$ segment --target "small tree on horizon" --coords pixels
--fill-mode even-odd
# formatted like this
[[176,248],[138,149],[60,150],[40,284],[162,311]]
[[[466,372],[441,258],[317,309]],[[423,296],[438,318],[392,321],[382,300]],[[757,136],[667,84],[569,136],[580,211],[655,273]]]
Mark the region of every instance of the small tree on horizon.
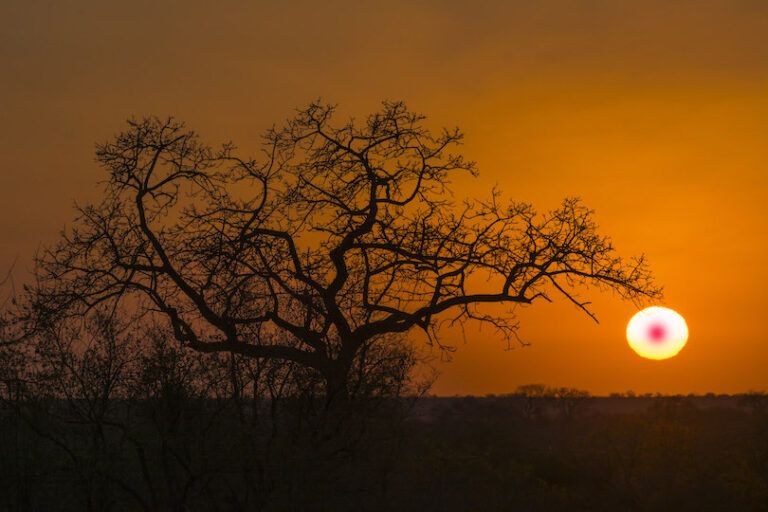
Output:
[[515,317],[483,310],[486,304],[527,305],[560,295],[594,319],[588,304],[576,294],[580,287],[591,285],[615,291],[621,298],[636,301],[660,294],[642,257],[626,260],[617,256],[609,239],[598,233],[592,212],[576,199],[566,199],[559,208],[539,215],[529,203],[504,202],[496,189],[485,200],[454,200],[450,179],[459,172],[477,176],[476,164],[453,152],[464,137],[457,128],[432,133],[423,126],[424,117],[408,110],[402,102],[384,102],[381,109],[361,121],[334,123],[334,107],[316,102],[301,109],[282,127],[267,131],[259,159],[241,155],[231,143],[213,149],[176,119],[130,119],[124,131],[96,147],[96,161],[106,171],[102,201],[77,208],[78,216],[59,242],[43,250],[36,260],[35,281],[5,324],[7,340],[20,340],[62,317],[87,314],[96,307],[132,307],[137,317],[164,321],[180,344],[201,352],[227,352],[297,364],[317,372],[326,383],[327,397],[349,394],[350,372],[365,354],[384,353],[373,348],[402,341],[402,335],[416,328],[426,333],[430,343],[441,346],[440,325],[473,321],[492,324],[506,340],[515,339]]

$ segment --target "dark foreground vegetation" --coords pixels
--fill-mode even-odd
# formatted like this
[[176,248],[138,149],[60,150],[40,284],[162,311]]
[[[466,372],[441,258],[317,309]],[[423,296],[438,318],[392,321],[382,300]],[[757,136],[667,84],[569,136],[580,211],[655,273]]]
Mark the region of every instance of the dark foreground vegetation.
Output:
[[679,397],[675,396],[591,398],[576,399],[576,407],[568,397],[541,396],[533,399],[523,396],[443,399],[423,422],[415,424],[403,464],[399,501],[391,509],[439,510],[768,510],[768,418],[762,393],[728,397]]
[[[159,348],[152,358],[114,367],[98,354],[75,361],[78,372],[90,364],[84,381],[67,383],[79,392],[78,398],[33,396],[22,383],[7,382],[0,417],[0,509],[5,510],[148,510],[207,511],[264,510],[393,511],[594,510],[767,510],[768,500],[768,401],[763,394],[712,397],[650,396],[590,397],[572,390],[527,386],[508,396],[439,398],[363,398],[329,409],[320,395],[284,395],[298,375],[273,375],[273,388],[232,389],[231,361],[186,356]],[[132,379],[110,380],[113,371],[132,373]],[[255,369],[239,365],[238,379]],[[198,387],[202,373],[214,386]]]

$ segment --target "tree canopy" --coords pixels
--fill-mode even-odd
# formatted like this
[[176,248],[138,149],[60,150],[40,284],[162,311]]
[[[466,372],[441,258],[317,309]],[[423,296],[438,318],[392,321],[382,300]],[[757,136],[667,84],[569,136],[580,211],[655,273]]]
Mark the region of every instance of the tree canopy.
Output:
[[497,189],[481,200],[455,199],[450,180],[458,173],[477,175],[476,165],[456,152],[463,136],[459,129],[427,130],[423,116],[412,112],[401,102],[384,102],[380,110],[359,121],[336,122],[333,106],[315,102],[302,109],[282,127],[270,129],[262,138],[262,153],[256,158],[242,155],[232,143],[211,147],[179,120],[151,117],[129,120],[123,132],[96,147],[96,160],[106,173],[102,201],[78,208],[78,217],[57,243],[42,251],[36,260],[36,279],[16,313],[23,331],[7,335],[10,340],[63,316],[86,314],[97,307],[130,306],[138,317],[164,321],[180,344],[205,352],[227,351],[254,357],[290,361],[318,371],[329,383],[329,390],[343,389],[352,364],[369,347],[418,328],[439,344],[441,323],[488,322],[509,339],[515,336],[516,318],[484,311],[484,304],[528,304],[561,296],[594,318],[588,303],[577,294],[585,284],[612,290],[627,300],[639,300],[660,295],[643,258],[621,259],[607,237],[599,233],[591,211],[577,199],[566,199],[558,209],[539,214],[530,203],[505,202]]

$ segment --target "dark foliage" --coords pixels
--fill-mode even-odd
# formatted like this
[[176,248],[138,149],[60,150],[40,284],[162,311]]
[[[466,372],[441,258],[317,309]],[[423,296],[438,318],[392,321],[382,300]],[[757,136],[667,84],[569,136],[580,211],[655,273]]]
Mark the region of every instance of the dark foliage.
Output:
[[3,390],[0,395],[0,510],[149,510],[240,510],[329,509],[347,494],[355,504],[370,497],[368,470],[383,474],[394,471],[403,422],[419,388],[408,377],[413,358],[405,346],[389,344],[387,353],[378,352],[359,359],[349,385],[355,388],[354,398],[329,409],[325,402],[323,380],[304,367],[230,354],[202,354],[185,348],[172,348],[167,331],[116,322],[115,316],[98,314],[85,324],[69,321],[39,336],[35,345],[13,345],[1,353]]
[[363,423],[338,422],[309,413],[311,399],[295,397],[279,402],[251,400],[238,403],[226,395],[203,398],[183,375],[197,371],[227,372],[226,364],[204,370],[180,354],[154,354],[154,362],[143,362],[138,378],[155,391],[149,396],[100,400],[32,397],[9,385],[0,414],[0,508],[7,510],[188,510],[193,511],[278,510],[359,511],[574,510],[597,511],[634,510],[766,510],[768,499],[768,421],[764,411],[739,405],[744,397],[638,397],[592,398],[580,395],[577,407],[563,406],[574,394],[550,389],[538,397],[537,415],[529,415],[529,398],[523,394],[481,398],[423,398],[411,412],[412,402],[404,398],[385,400],[366,410]]

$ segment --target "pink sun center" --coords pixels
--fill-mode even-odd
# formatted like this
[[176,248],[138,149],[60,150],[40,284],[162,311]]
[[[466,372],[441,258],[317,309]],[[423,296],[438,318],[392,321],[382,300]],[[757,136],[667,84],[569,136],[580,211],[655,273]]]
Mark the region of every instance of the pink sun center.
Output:
[[650,340],[658,343],[664,341],[666,337],[667,333],[666,327],[661,324],[655,323],[650,326],[648,330],[648,335]]

